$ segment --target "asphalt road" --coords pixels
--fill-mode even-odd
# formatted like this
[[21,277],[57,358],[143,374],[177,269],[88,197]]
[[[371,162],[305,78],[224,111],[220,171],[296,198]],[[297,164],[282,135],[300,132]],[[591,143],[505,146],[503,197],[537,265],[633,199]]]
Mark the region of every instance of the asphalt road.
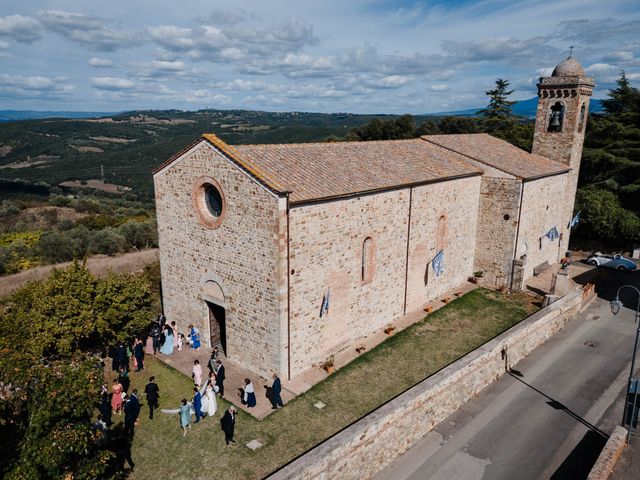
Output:
[[[615,318],[610,312],[609,302],[615,295],[618,285],[630,283],[640,287],[640,273],[622,274],[618,272],[597,272],[584,269],[583,279],[596,280],[596,290],[600,296],[567,327],[512,368],[512,373],[504,376],[452,415],[378,476],[378,480],[423,479],[451,480],[466,479],[580,479],[586,477],[613,427],[620,422],[622,414],[622,393],[626,386],[635,335],[634,311],[624,308]],[[621,297],[626,304],[635,310],[637,296],[628,291]]]

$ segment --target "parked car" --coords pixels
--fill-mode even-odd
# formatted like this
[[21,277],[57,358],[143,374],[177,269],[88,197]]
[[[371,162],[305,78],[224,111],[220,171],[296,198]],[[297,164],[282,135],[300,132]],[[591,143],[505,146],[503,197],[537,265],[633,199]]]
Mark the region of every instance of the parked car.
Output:
[[634,261],[619,254],[613,255],[607,255],[597,252],[587,258],[587,263],[594,266],[605,267],[627,272],[635,271],[638,268]]

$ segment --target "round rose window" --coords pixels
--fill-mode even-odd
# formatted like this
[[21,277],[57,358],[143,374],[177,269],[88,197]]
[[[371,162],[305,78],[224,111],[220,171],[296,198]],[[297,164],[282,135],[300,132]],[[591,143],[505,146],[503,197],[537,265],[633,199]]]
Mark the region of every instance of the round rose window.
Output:
[[210,177],[200,177],[195,184],[192,193],[192,201],[196,212],[201,223],[208,228],[217,228],[222,222],[226,208],[224,196],[222,189],[218,182]]

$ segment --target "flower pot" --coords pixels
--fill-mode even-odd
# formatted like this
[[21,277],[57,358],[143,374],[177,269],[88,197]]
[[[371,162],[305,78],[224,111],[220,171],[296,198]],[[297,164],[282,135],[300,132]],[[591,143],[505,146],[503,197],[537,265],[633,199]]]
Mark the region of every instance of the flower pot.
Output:
[[335,369],[335,367],[333,366],[326,366],[324,368],[328,375],[334,373]]

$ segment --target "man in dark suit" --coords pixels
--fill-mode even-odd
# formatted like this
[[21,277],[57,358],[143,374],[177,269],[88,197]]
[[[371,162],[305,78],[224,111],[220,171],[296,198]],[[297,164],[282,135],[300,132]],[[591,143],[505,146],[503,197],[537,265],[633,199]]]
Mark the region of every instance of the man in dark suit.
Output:
[[150,334],[152,338],[154,354],[156,354],[159,349],[160,349],[161,333],[161,329],[158,321],[157,320],[153,322],[153,323],[150,330]]
[[123,342],[120,342],[116,350],[116,363],[118,370],[121,368],[128,370],[128,359],[127,350]]
[[137,367],[136,371],[144,370],[144,363],[143,365],[144,355],[144,347],[142,341],[136,337],[136,341],[134,347],[134,356],[137,363]]
[[202,407],[202,397],[197,387],[194,387],[193,409],[194,409],[196,419],[195,422],[196,423],[200,422],[200,419],[205,416],[201,409]]
[[140,405],[139,401],[137,397],[137,389],[134,389],[131,394],[128,398],[124,406],[124,424],[125,434],[130,437],[132,437],[134,432],[134,427],[138,417],[140,410]]
[[272,409],[277,409],[278,406],[283,407],[283,402],[281,396],[281,382],[277,374],[275,372],[273,375],[273,383],[271,389],[271,398],[270,398],[272,405]]
[[224,397],[224,383],[223,385],[225,378],[225,368],[221,361],[222,360],[217,360],[217,367],[215,371],[216,377],[216,385],[218,386],[220,395],[222,397]]
[[235,443],[235,440],[233,438],[237,412],[234,406],[230,406],[225,412],[224,416],[220,420],[222,429],[225,435],[225,441],[228,446],[230,442]]
[[149,419],[153,420],[153,411],[159,407],[158,401],[159,397],[159,388],[155,381],[155,377],[153,376],[149,378],[149,383],[145,387],[146,400],[149,407]]

